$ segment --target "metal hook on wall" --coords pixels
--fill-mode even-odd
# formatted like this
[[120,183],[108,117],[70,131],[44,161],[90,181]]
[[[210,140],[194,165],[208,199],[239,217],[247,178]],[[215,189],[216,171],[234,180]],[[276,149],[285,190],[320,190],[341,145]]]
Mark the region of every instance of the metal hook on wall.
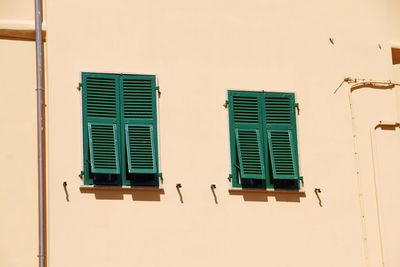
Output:
[[182,194],[180,190],[182,187],[183,186],[179,183],[177,183],[176,186],[176,188],[178,192],[180,198],[180,202],[183,203],[184,203]]

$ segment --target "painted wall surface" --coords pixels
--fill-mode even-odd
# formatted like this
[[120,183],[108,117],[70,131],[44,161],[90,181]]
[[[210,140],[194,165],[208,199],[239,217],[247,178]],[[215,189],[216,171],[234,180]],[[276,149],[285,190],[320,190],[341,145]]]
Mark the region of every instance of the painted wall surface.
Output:
[[36,119],[35,62],[34,43],[0,40],[0,56],[1,60],[0,67],[1,78],[0,103],[0,119],[2,123],[0,135],[0,159],[4,184],[0,188],[0,209],[2,213],[0,221],[0,266],[36,266],[37,244],[37,166],[36,159],[37,155],[36,134]]
[[18,20],[19,21],[34,20],[35,15],[34,12],[34,1],[26,0],[2,0],[0,3],[0,18],[1,20],[14,21]]
[[[192,1],[79,1],[49,1],[45,10],[47,30],[48,198],[48,266],[251,266],[384,266],[400,266],[398,252],[400,240],[398,229],[400,201],[395,198],[398,183],[399,129],[373,129],[381,121],[395,122],[399,120],[396,102],[398,89],[384,90],[365,88],[352,91],[346,82],[334,93],[345,77],[385,80],[394,79],[390,47],[393,40],[392,14],[400,14],[390,7],[395,1],[368,0],[308,1]],[[82,146],[81,93],[77,89],[81,71],[124,73],[156,74],[162,94],[159,103],[159,134],[161,169],[164,175],[163,192],[149,191],[96,190],[89,192],[81,192]],[[227,178],[230,172],[228,114],[224,106],[228,89],[259,90],[295,92],[300,111],[297,118],[301,173],[304,178],[304,194],[288,193],[232,193]],[[1,113],[14,127],[0,154],[6,163],[7,186],[1,188],[1,209],[8,219],[0,223],[0,233],[7,238],[0,240],[0,266],[33,266],[37,264],[36,169],[34,70],[34,44],[0,40],[0,53],[4,53],[7,64],[0,64],[7,79],[1,85],[14,90],[3,90]],[[321,189],[321,207],[314,192],[315,187]],[[11,152],[24,156],[5,161]],[[27,90],[23,104],[17,109],[23,90]],[[182,204],[175,186],[181,182]],[[16,169],[22,170],[29,181],[22,180]],[[216,183],[216,199],[209,188]],[[30,63],[19,66],[16,62],[29,59]],[[67,184],[68,202],[63,185],[64,180]],[[23,132],[26,144],[19,143]],[[19,79],[22,71],[27,79]]]

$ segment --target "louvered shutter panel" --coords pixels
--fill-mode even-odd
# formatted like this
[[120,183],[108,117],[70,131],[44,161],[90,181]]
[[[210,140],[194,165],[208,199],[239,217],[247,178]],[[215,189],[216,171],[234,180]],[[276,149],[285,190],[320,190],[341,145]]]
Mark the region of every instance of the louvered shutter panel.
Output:
[[268,147],[271,161],[273,177],[275,179],[299,179],[298,164],[297,139],[296,132],[296,121],[294,95],[290,93],[264,93],[266,127],[268,139]]
[[117,129],[115,124],[101,123],[89,123],[89,134],[90,154],[92,170],[93,173],[119,174],[119,155],[117,137]]
[[120,174],[120,168],[119,145],[120,143],[119,128],[119,117],[118,100],[119,96],[118,87],[118,76],[110,74],[82,73],[83,105],[84,137],[88,139],[89,152],[85,152],[85,163],[90,162],[90,168],[92,173],[105,174]]
[[157,135],[156,104],[156,92],[155,77],[150,75],[123,75],[121,81],[122,85],[123,103],[123,120],[125,132],[127,158],[128,164],[128,172],[140,174],[154,174],[158,173]]
[[257,94],[249,92],[235,93],[231,98],[232,104],[233,121],[234,125],[236,150],[238,157],[240,173],[241,178],[246,179],[265,179],[265,167],[263,153],[262,136],[260,133],[260,98]]

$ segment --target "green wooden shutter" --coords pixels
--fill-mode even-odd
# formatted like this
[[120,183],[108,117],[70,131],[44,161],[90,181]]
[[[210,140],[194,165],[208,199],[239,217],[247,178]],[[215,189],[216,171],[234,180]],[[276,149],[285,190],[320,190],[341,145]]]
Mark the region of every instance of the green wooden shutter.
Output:
[[156,164],[154,146],[153,133],[153,127],[149,125],[125,124],[125,132],[127,148],[128,168],[130,173],[156,173]]
[[240,165],[241,177],[247,179],[245,178],[254,179],[264,179],[264,169],[262,157],[262,148],[259,131],[258,129],[252,129],[236,128],[235,131]]
[[90,162],[90,169],[92,173],[107,174],[120,174],[120,162],[119,151],[120,139],[119,130],[120,126],[119,117],[119,91],[118,89],[119,85],[118,76],[111,74],[82,73],[83,105],[84,142],[85,177],[88,177],[88,165]]
[[[231,104],[232,119],[233,125],[231,123],[231,130],[234,129],[235,137],[235,148],[238,156],[237,159],[239,163],[240,175],[242,179],[265,179],[264,149],[263,147],[260,126],[260,98],[258,94],[250,92],[235,92],[230,99],[232,103]],[[236,159],[233,159],[232,165],[236,165]]]
[[89,132],[90,156],[90,160],[93,174],[94,173],[119,174],[119,152],[117,138],[117,131],[116,124],[102,123],[89,123],[88,128]]
[[123,121],[125,130],[126,148],[129,173],[146,174],[154,174],[158,173],[157,126],[156,97],[156,92],[155,77],[151,75],[123,75],[121,81],[122,85],[123,103]]
[[268,139],[268,144],[273,176],[274,179],[299,179],[298,162],[297,141],[295,108],[294,95],[291,93],[268,93],[264,93],[265,107],[265,122]]

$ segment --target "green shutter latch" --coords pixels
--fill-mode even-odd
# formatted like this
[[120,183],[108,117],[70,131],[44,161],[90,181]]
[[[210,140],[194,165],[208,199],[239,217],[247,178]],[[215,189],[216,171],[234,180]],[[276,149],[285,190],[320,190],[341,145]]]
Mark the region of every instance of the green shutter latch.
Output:
[[84,176],[84,172],[82,170],[78,176],[79,176],[82,180]]
[[227,108],[229,103],[229,102],[227,99],[223,105],[224,108]]
[[79,83],[76,89],[79,91],[80,91],[82,87],[82,83]]

